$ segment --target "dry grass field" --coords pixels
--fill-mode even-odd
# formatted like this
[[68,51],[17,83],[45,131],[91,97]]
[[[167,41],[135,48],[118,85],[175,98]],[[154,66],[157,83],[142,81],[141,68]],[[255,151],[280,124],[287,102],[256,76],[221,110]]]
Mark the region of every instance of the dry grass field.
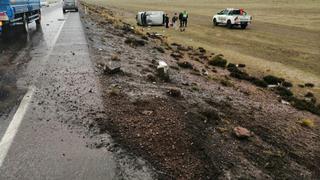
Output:
[[[239,0],[166,0],[85,0],[86,2],[108,7],[117,10],[118,14],[125,21],[135,25],[135,15],[137,11],[146,10],[161,10],[165,11],[171,15],[175,12],[187,10],[190,17],[188,29],[184,32],[175,31],[173,28],[167,30],[162,27],[152,27],[143,30],[146,31],[157,32],[168,36],[169,40],[184,44],[203,47],[210,51],[223,54],[230,61],[236,63],[245,63],[249,72],[258,75],[272,74],[280,76],[290,80],[296,84],[300,83],[311,82],[317,85],[312,91],[319,95],[320,91],[320,7],[320,1],[316,0]],[[228,7],[244,8],[249,14],[253,16],[253,24],[249,26],[247,30],[240,30],[236,29],[230,30],[223,27],[213,27],[212,22],[212,15],[222,9]],[[293,90],[300,92],[299,88]]]

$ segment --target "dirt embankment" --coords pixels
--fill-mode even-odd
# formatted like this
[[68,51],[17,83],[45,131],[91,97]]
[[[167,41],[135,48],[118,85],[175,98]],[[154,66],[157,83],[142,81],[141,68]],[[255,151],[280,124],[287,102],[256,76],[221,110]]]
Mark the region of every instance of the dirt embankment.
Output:
[[[165,38],[154,34],[145,35],[128,25],[115,18],[112,11],[104,8],[93,6],[87,6],[86,15],[82,9],[82,17],[89,43],[93,61],[100,76],[106,113],[105,117],[96,119],[96,123],[100,129],[100,133],[109,132],[120,146],[147,160],[156,170],[158,179],[288,179],[292,178],[305,179],[315,179],[320,176],[320,118],[308,112],[298,110],[281,100],[280,96],[262,87],[266,85],[255,79],[250,78],[244,73],[243,65],[236,68],[231,65],[227,68],[220,68],[223,58],[200,48],[187,47],[179,44],[167,44]],[[169,67],[169,74],[156,70],[160,60],[167,63]],[[234,127],[243,127],[247,129],[240,132]],[[240,138],[235,134],[235,130],[245,137]],[[248,82],[249,78],[256,85]]]

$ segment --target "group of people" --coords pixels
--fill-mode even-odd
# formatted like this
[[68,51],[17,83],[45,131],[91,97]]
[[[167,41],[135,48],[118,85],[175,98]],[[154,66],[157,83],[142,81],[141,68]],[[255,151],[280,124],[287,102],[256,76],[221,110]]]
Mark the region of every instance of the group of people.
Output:
[[[181,30],[185,30],[186,26],[187,28],[188,23],[188,19],[189,17],[187,11],[182,11],[184,12],[179,13],[179,16],[176,12],[174,15],[171,20],[171,26],[172,26],[176,29],[178,29],[178,25],[180,24],[180,26],[179,26]],[[165,13],[164,18],[164,23],[166,28],[169,28],[170,26],[169,27],[170,22],[170,18],[167,13],[166,15]],[[178,23],[179,20],[179,24]]]

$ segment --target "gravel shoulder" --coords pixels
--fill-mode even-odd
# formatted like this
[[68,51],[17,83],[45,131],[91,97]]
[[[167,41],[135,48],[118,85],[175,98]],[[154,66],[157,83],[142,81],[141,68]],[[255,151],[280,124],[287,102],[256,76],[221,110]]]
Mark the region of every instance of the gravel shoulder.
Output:
[[[305,111],[300,111],[289,105],[282,103],[280,97],[269,90],[255,86],[248,82],[232,78],[229,71],[224,68],[212,67],[207,61],[217,54],[207,52],[202,48],[189,47],[177,44],[168,44],[165,37],[160,37],[155,34],[146,35],[117,19],[109,9],[88,5],[85,11],[81,9],[81,15],[90,48],[91,58],[99,75],[103,98],[105,115],[100,118],[95,118],[95,122],[101,134],[109,133],[119,146],[148,161],[154,168],[157,173],[156,179],[237,179],[241,178],[250,179],[316,179],[320,174],[320,136],[320,117]],[[169,67],[169,80],[160,75],[157,69],[159,60],[167,63]],[[235,134],[234,128],[239,126],[250,130],[250,137],[241,140]],[[302,126],[301,120],[310,119],[315,124],[311,127]]]

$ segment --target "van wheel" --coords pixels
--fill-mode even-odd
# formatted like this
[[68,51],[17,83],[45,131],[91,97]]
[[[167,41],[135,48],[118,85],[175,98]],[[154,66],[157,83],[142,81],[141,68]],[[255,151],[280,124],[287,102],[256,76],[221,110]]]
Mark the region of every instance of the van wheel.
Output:
[[227,23],[227,27],[230,29],[232,29],[233,25],[232,25],[230,20],[228,20]]
[[248,24],[241,24],[241,29],[246,29],[247,25]]
[[213,20],[213,24],[214,26],[218,26],[218,23],[215,17]]
[[75,12],[78,12],[78,9],[75,9]]
[[63,11],[64,15],[66,12],[66,10],[64,8]]

